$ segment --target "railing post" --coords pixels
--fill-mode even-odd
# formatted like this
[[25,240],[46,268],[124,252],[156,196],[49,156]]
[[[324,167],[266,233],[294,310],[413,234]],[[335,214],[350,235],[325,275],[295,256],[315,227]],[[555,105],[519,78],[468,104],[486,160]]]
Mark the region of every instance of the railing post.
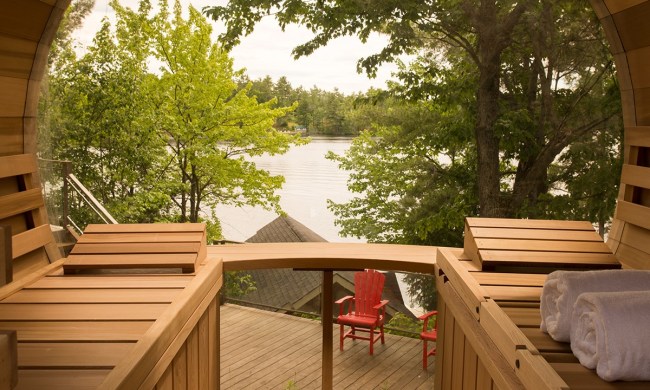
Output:
[[321,388],[324,390],[329,390],[333,388],[333,314],[332,310],[333,300],[333,270],[324,270],[323,273],[321,310],[323,331],[322,352],[322,384]]
[[11,226],[5,225],[0,227],[0,286],[3,286],[12,282],[13,276],[13,268],[12,266],[13,260]]
[[61,226],[65,228],[68,224],[69,208],[70,208],[69,201],[69,187],[68,178],[72,171],[72,162],[68,161],[64,161],[62,167],[62,176],[63,180],[62,193],[62,217]]

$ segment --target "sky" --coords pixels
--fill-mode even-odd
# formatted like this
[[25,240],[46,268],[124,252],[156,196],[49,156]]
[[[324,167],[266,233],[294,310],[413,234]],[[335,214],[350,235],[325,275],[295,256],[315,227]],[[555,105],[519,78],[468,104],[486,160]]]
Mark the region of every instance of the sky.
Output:
[[[231,52],[236,69],[244,68],[251,79],[263,78],[268,75],[274,80],[285,75],[293,87],[303,86],[306,90],[315,86],[321,89],[331,91],[335,89],[347,94],[366,91],[371,87],[382,88],[386,86],[386,81],[397,68],[393,65],[383,65],[375,79],[370,79],[364,74],[357,74],[356,69],[357,60],[362,57],[379,52],[386,42],[385,38],[378,35],[371,36],[367,43],[363,44],[355,37],[344,37],[336,39],[310,56],[294,60],[290,51],[296,46],[307,41],[312,34],[306,29],[296,26],[289,26],[284,33],[272,18],[259,22],[253,34],[242,39],[242,43]],[[110,0],[97,0],[92,14],[87,17],[82,28],[75,34],[82,47],[91,44],[104,16],[113,17],[114,13],[108,4]],[[226,2],[224,0],[180,0],[185,10],[190,3],[199,9],[207,5]],[[120,4],[137,10],[138,0],[121,0]],[[223,26],[211,21],[215,30],[214,35],[215,42],[217,33],[223,30]]]

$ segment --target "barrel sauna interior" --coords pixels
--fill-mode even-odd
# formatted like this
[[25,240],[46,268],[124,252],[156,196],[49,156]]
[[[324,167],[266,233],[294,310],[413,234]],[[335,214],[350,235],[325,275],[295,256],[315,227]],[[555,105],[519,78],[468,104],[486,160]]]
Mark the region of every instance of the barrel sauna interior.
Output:
[[[49,47],[70,0],[1,0],[0,5],[0,156],[9,158],[0,169],[0,225],[11,227],[1,232],[0,273],[2,283],[16,282],[39,273],[45,275],[61,264],[45,225],[47,221],[46,212],[35,190],[39,187],[38,170],[25,171],[12,164],[21,159],[33,159],[36,154],[36,124],[39,92],[46,66]],[[590,0],[603,26],[615,58],[621,93],[625,127],[624,164],[616,214],[607,245],[623,267],[650,269],[650,25],[650,0]],[[444,324],[439,341],[441,357],[450,350],[464,352],[453,354],[451,367],[439,363],[438,388],[458,388],[463,387],[494,388],[539,387],[540,384],[561,387],[567,384],[567,377],[558,376],[557,367],[543,365],[530,343],[530,334],[519,341],[520,334],[507,322],[497,329],[514,332],[516,350],[502,354],[503,345],[496,345],[478,320],[485,314],[485,321],[489,323],[491,317],[499,318],[503,311],[496,300],[482,296],[476,288],[478,281],[463,272],[455,272],[472,263],[461,250],[441,250],[439,255],[438,278],[441,295],[441,319]],[[465,368],[475,373],[465,382]],[[10,242],[17,251],[6,251]],[[31,247],[25,243],[39,244]]]

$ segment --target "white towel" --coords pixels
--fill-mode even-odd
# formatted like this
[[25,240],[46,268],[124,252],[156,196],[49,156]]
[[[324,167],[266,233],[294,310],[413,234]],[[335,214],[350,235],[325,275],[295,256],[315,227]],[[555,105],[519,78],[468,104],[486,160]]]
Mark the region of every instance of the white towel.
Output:
[[576,301],[572,317],[571,336],[571,347],[574,354],[584,366],[591,369],[595,368],[598,376],[607,381],[623,380],[628,381],[650,381],[650,291],[638,291],[636,292],[614,292],[582,293]]
[[650,290],[650,271],[636,270],[604,270],[602,271],[555,271],[548,276],[543,288],[540,305],[542,321],[540,326],[543,331],[549,333],[555,341],[570,342],[571,318],[574,304],[578,296],[584,292],[638,291],[643,290]]

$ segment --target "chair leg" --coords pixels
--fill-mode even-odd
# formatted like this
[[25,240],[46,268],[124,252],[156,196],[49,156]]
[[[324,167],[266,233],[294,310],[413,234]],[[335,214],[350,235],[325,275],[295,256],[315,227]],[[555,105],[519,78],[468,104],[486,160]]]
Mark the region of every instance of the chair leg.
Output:
[[428,361],[427,363],[428,358],[427,345],[427,341],[425,340],[423,340],[423,369],[426,370],[428,365]]
[[381,343],[384,344],[385,344],[384,335],[384,328],[382,324],[380,327]]
[[342,324],[340,324],[340,351],[343,351],[344,347],[344,325]]
[[374,329],[372,326],[370,329],[370,345],[369,354],[372,355],[373,355],[374,349],[373,350],[374,340]]

